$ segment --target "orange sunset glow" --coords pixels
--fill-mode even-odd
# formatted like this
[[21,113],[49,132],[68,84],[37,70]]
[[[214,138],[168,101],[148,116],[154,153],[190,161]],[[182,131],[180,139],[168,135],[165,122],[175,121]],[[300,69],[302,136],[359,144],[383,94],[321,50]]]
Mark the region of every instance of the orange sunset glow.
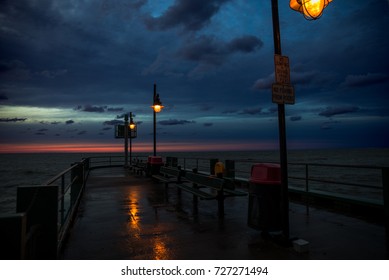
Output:
[[[52,152],[61,153],[110,153],[123,152],[124,149],[122,144],[88,143],[73,143],[69,144],[65,143],[53,144],[37,144],[10,144],[0,145],[0,153],[54,153]],[[212,143],[175,143],[170,142],[168,143],[158,143],[158,152],[174,152],[195,151],[199,151],[232,150],[230,149],[239,150],[245,150],[259,148],[258,145],[251,143],[244,143],[240,144],[234,143],[224,143],[220,144]],[[152,143],[135,144],[132,149],[132,152],[151,152],[152,148]],[[274,148],[273,144],[260,145],[260,148]]]

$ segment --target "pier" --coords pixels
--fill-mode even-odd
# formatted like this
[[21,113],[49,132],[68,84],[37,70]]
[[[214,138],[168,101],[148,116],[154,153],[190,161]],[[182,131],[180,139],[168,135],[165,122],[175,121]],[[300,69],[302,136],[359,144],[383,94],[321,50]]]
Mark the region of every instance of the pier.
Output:
[[[23,199],[18,198],[19,206],[12,223],[19,225],[21,234],[10,233],[8,237],[2,235],[2,243],[8,238],[7,247],[20,248],[11,257],[1,256],[6,259],[82,259],[93,260],[110,259],[114,260],[125,259],[143,260],[162,259],[172,260],[239,259],[298,259],[384,259],[388,258],[385,224],[381,217],[369,220],[349,212],[344,214],[313,204],[308,205],[303,201],[296,198],[297,193],[290,190],[291,198],[289,206],[290,230],[291,244],[287,246],[278,242],[274,237],[264,235],[259,231],[248,226],[248,196],[228,197],[224,203],[224,214],[221,219],[218,214],[218,204],[211,200],[200,200],[195,204],[191,193],[178,191],[175,184],[166,185],[144,174],[136,173],[132,168],[124,168],[122,162],[112,157],[99,159],[86,159],[74,165],[49,181],[42,188],[50,193],[52,188],[58,191],[58,204],[54,206],[55,215],[48,216],[55,221],[55,228],[43,224],[44,231],[38,229],[24,213],[31,212],[40,213],[34,206],[23,206]],[[244,191],[248,191],[240,179],[236,179],[237,189]],[[10,218],[1,220],[3,225],[10,224]],[[31,200],[38,200],[37,195],[33,195]],[[379,209],[384,217],[384,206]],[[46,235],[42,241],[42,234]],[[46,247],[45,251],[39,248]]]

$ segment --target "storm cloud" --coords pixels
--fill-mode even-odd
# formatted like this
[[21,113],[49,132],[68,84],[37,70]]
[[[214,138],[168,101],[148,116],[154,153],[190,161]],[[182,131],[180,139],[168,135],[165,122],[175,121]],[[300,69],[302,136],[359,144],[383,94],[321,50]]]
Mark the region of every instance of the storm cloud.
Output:
[[213,36],[206,36],[204,35],[197,38],[188,40],[185,43],[177,53],[181,57],[187,60],[192,61],[199,62],[207,64],[216,65],[220,65],[225,62],[229,55],[240,52],[247,53],[253,52],[262,47],[263,43],[259,38],[252,36],[245,36],[238,38],[234,39],[227,43],[220,40]]
[[195,123],[195,121],[181,120],[174,119],[171,119],[167,120],[159,121],[158,123],[162,125],[172,126],[177,125],[183,125]]
[[360,109],[359,107],[353,106],[342,106],[338,107],[327,107],[326,109],[319,113],[320,116],[331,117],[335,116],[336,115],[341,115],[345,114],[358,112]]
[[364,75],[348,75],[342,85],[346,87],[366,87],[372,85],[383,83],[389,81],[389,75],[380,73],[368,73]]
[[119,112],[123,111],[123,108],[121,107],[117,107],[99,106],[87,105],[81,106],[83,105],[78,105],[78,106],[74,108],[74,110],[79,111],[96,113],[113,112]]
[[27,118],[0,118],[0,122],[23,122],[27,120]]
[[165,13],[158,17],[147,16],[144,21],[147,27],[151,30],[166,30],[171,28],[180,27],[187,31],[196,31],[202,28],[209,23],[212,17],[218,12],[222,5],[232,0],[195,0],[197,1],[189,0],[178,0],[170,7],[169,7]]

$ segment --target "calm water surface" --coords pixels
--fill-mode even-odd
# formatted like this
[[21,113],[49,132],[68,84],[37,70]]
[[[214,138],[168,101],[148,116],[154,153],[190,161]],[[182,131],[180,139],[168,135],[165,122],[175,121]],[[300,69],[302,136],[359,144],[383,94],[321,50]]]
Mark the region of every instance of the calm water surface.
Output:
[[[55,153],[51,154],[0,154],[0,213],[11,213],[15,211],[16,202],[15,204],[16,188],[20,186],[39,185],[44,183],[57,174],[66,169],[73,163],[79,161],[84,157],[103,155],[107,154],[69,153]],[[288,162],[301,163],[312,163],[360,165],[389,166],[389,149],[343,149],[335,150],[329,149],[327,150],[293,150],[288,152]],[[236,163],[237,176],[247,178],[250,176],[250,168],[254,162],[279,162],[279,155],[278,151],[228,151],[226,152],[200,152],[160,153],[161,156],[175,156],[181,158],[188,158],[187,162],[190,162],[189,158],[201,158],[205,159],[216,158],[223,161],[227,159],[237,160],[243,162]],[[327,178],[331,175],[343,180],[353,180],[357,182],[375,183],[374,184],[380,185],[381,176],[380,171],[371,171],[357,172],[353,169],[352,173],[342,172],[338,174],[332,170],[326,168],[318,167],[310,169],[310,175],[325,178]],[[289,166],[289,175],[294,173],[298,174],[302,171],[301,166],[297,167]],[[357,193],[362,191],[355,189],[344,189],[340,188],[334,191],[342,192],[352,192]],[[298,182],[290,181],[290,184],[298,185]],[[140,156],[146,156],[149,154],[133,154]],[[113,155],[123,155],[121,154],[110,154]],[[207,160],[203,160],[205,165]]]

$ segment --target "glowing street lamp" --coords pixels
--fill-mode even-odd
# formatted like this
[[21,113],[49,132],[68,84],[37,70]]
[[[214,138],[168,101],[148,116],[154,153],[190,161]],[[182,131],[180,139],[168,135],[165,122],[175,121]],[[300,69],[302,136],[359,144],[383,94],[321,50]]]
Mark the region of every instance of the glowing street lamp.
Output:
[[125,163],[124,167],[127,168],[128,168],[128,131],[129,127],[128,122],[128,114],[127,114],[123,117],[125,117],[124,130],[124,147],[125,159]]
[[290,8],[303,14],[306,19],[311,20],[315,20],[319,18],[322,14],[324,10],[327,6],[333,0],[291,0],[290,3]]
[[130,130],[134,130],[136,126],[136,125],[133,121],[133,119],[131,115],[133,113],[130,113],[131,118],[130,116],[130,122],[129,126]]
[[129,121],[128,114],[125,114],[124,119],[125,117],[124,130],[124,145],[125,159],[125,163],[124,167],[127,168],[129,167],[128,162],[128,138],[130,141],[130,163],[132,166],[132,138],[136,138],[137,134],[136,125],[133,120],[133,115],[131,111],[130,113],[130,123]]
[[160,100],[159,94],[156,93],[156,84],[154,84],[154,88],[153,105],[151,106],[153,109],[153,127],[154,141],[153,155],[156,156],[156,113],[159,113],[164,107],[162,104],[162,102]]
[[152,107],[155,112],[156,113],[162,112],[161,111],[164,107],[161,103],[159,99],[159,94],[157,94],[156,99],[154,102],[154,105]]
[[131,111],[130,114],[130,121],[129,125],[130,133],[130,163],[132,166],[132,138],[135,138],[136,136],[137,131],[136,130],[136,125],[133,120],[133,115]]

